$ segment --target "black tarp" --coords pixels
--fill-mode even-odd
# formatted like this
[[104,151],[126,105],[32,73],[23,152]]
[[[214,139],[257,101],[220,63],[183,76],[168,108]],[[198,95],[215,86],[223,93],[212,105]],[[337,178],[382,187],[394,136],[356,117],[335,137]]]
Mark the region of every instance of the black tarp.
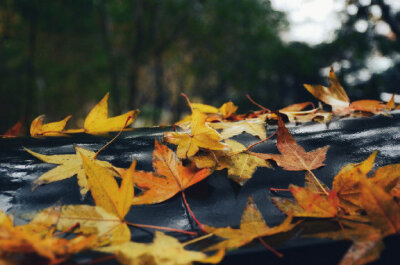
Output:
[[[49,155],[74,153],[74,145],[96,151],[111,138],[80,134],[69,137],[23,138],[0,139],[0,209],[14,215],[16,222],[23,222],[27,213],[40,210],[55,204],[94,204],[89,194],[82,202],[75,177],[38,187],[35,191],[31,191],[32,181],[56,165],[44,163],[32,156],[23,149],[25,147],[39,153]],[[343,166],[349,163],[358,163],[365,159],[375,150],[379,151],[374,168],[393,163],[400,163],[400,111],[394,111],[390,117],[378,116],[363,118],[350,118],[342,119],[325,124],[311,123],[300,125],[287,126],[297,142],[308,151],[317,148],[330,145],[324,167],[313,171],[317,177],[330,186],[334,177]],[[205,224],[218,227],[239,225],[240,219],[248,197],[252,195],[269,226],[278,225],[285,217],[271,202],[270,196],[277,195],[270,192],[269,188],[287,188],[289,184],[304,185],[304,172],[285,171],[280,169],[259,168],[251,180],[241,187],[227,177],[227,171],[217,171],[205,180],[186,190],[187,199],[198,220]],[[228,253],[222,264],[300,264],[337,264],[351,242],[334,242],[329,240],[307,239],[299,237],[300,232],[278,248],[285,256],[281,260],[260,246],[252,246]],[[138,129],[132,132],[125,132],[99,155],[99,159],[108,161],[119,167],[128,167],[133,159],[137,159],[137,169],[152,171],[151,157],[154,146],[154,138],[161,140],[164,132],[172,129],[168,128],[148,128]],[[188,230],[197,229],[186,212],[181,199],[178,195],[167,201],[156,205],[133,206],[126,218],[131,222],[178,228]],[[393,236],[385,240],[386,248],[379,264],[395,264],[390,261],[400,256],[396,251],[400,246],[397,236]],[[132,228],[133,241],[148,242],[152,240],[152,231],[143,229]],[[253,152],[278,153],[275,138],[253,148]],[[257,141],[255,137],[245,134],[233,138],[247,145]],[[276,126],[267,126],[267,136],[276,131]],[[184,236],[174,233],[172,234],[183,240],[188,239]],[[289,196],[283,193],[278,195]]]

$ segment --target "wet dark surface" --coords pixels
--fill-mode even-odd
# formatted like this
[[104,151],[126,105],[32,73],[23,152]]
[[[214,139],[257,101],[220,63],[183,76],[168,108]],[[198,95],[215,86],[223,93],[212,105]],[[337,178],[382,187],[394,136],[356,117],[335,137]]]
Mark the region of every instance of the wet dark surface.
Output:
[[[39,187],[31,192],[32,181],[56,165],[44,163],[24,151],[23,146],[36,152],[49,155],[74,153],[74,145],[96,151],[111,138],[99,137],[81,134],[70,137],[34,139],[30,138],[0,139],[0,209],[15,215],[17,222],[22,222],[21,216],[25,213],[42,209],[57,203],[66,204],[94,203],[89,195],[82,202],[75,177]],[[367,118],[345,119],[325,124],[314,123],[288,127],[297,142],[308,151],[317,148],[329,145],[325,167],[314,171],[315,175],[330,187],[333,178],[344,165],[362,161],[375,150],[380,150],[374,168],[393,163],[400,163],[400,112],[393,112],[392,117],[378,116]],[[241,187],[226,177],[226,171],[217,171],[204,181],[197,184],[186,191],[188,201],[197,218],[203,223],[214,226],[238,225],[248,197],[253,196],[267,223],[272,226],[280,223],[285,217],[271,202],[269,188],[287,188],[290,183],[304,185],[304,172],[293,172],[277,169],[259,168],[251,180]],[[286,243],[280,248],[286,256],[280,260],[259,246],[230,253],[222,264],[256,264],[267,259],[266,264],[336,264],[348,247],[348,243],[295,238]],[[155,138],[161,140],[163,132],[171,128],[149,128],[124,133],[113,143],[99,155],[99,159],[108,161],[119,167],[128,167],[132,160],[136,158],[138,170],[152,171],[151,157]],[[176,196],[161,204],[145,206],[133,206],[126,219],[132,222],[171,227],[187,230],[197,229],[188,217],[180,196]],[[395,254],[399,260],[400,256],[393,249],[400,247],[400,241],[396,238],[390,238],[380,264],[386,264]],[[152,241],[152,231],[133,228],[132,232],[134,240],[145,242]],[[255,147],[252,151],[270,153],[278,153],[273,139]],[[247,145],[257,141],[254,136],[243,134],[234,138]],[[272,134],[276,128],[269,125],[267,135]],[[171,233],[179,238],[187,239],[178,234]]]

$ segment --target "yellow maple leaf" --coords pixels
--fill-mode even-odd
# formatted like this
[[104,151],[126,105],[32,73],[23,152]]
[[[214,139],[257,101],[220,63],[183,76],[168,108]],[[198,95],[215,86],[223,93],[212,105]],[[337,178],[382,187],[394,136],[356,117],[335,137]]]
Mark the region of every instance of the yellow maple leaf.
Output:
[[269,227],[265,222],[262,216],[252,198],[250,197],[248,201],[245,209],[242,216],[239,229],[235,229],[230,227],[222,228],[217,228],[208,226],[204,226],[206,231],[224,239],[226,239],[206,249],[206,251],[216,250],[223,249],[234,249],[242,246],[249,243],[257,238],[273,235],[279,233],[285,232],[290,230],[297,224],[292,224],[292,218],[290,215],[286,218],[284,222],[277,226],[273,227]]
[[63,131],[66,125],[66,124],[71,117],[71,115],[68,116],[64,119],[60,121],[51,123],[43,124],[43,122],[45,115],[41,115],[32,121],[30,129],[30,134],[32,137],[49,136],[65,136],[65,134]]
[[216,254],[209,256],[201,252],[188,250],[185,250],[184,247],[176,238],[168,236],[161,232],[156,231],[155,234],[154,241],[148,244],[131,242],[127,242],[123,244],[99,248],[96,250],[115,254],[117,259],[121,264],[126,265],[152,264],[157,265],[169,264],[178,265],[189,265],[194,263],[192,262],[210,263],[215,264],[220,262],[225,254],[225,250],[219,250]]
[[[41,185],[69,178],[77,174],[78,185],[80,186],[80,192],[83,197],[86,194],[89,188],[88,187],[87,178],[83,166],[81,157],[78,152],[83,154],[87,157],[94,158],[95,153],[89,150],[79,147],[75,147],[77,154],[53,155],[45,155],[34,152],[26,148],[23,148],[32,155],[41,160],[47,163],[55,164],[59,165],[43,174],[37,179],[34,182],[34,188]],[[112,170],[113,166],[109,162],[98,160],[96,160],[96,163],[110,170]]]
[[227,146],[219,142],[221,139],[220,135],[213,129],[207,126],[205,123],[207,115],[195,109],[193,111],[191,125],[191,133],[181,132],[168,132],[164,134],[165,139],[170,143],[178,145],[177,150],[177,156],[180,158],[185,158],[190,157],[196,154],[199,150],[199,148],[203,148],[213,150],[222,150],[227,149]]

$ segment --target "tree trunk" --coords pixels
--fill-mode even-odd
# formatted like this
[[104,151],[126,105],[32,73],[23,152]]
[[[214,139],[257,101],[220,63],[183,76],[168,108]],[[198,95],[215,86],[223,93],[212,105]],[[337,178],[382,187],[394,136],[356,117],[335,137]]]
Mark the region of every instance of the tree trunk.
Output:
[[120,113],[122,111],[121,104],[121,93],[120,88],[118,82],[118,77],[114,50],[112,46],[112,34],[110,24],[110,20],[107,9],[106,5],[103,0],[99,1],[99,9],[98,7],[100,17],[101,35],[103,43],[104,48],[107,55],[108,64],[110,80],[110,85],[111,97],[113,101],[116,113]]
[[29,122],[33,115],[33,105],[34,107],[36,92],[35,94],[36,87],[35,83],[36,77],[35,60],[36,50],[37,28],[37,10],[36,1],[32,0],[29,4],[29,10],[30,10],[28,19],[29,23],[28,30],[28,54],[26,64],[26,79],[25,102],[25,107],[22,119],[26,128],[29,128]]

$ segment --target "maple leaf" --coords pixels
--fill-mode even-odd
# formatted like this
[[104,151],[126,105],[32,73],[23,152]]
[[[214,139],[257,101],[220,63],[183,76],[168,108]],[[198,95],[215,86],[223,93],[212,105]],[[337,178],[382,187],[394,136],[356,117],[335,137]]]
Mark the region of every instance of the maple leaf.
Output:
[[327,104],[332,106],[332,111],[337,114],[342,115],[347,115],[354,111],[358,111],[369,112],[375,114],[381,114],[385,111],[391,109],[389,105],[384,105],[381,101],[375,100],[360,100],[350,103],[350,100],[346,93],[344,89],[339,82],[334,72],[333,67],[331,67],[328,79],[330,83],[330,87],[326,87],[321,85],[314,85],[304,84],[304,87],[315,97]]
[[304,148],[297,144],[292,135],[290,134],[281,118],[279,116],[278,120],[277,143],[277,147],[281,155],[273,154],[269,154],[250,152],[254,155],[266,160],[271,159],[275,161],[279,166],[283,167],[283,169],[291,171],[298,171],[307,170],[307,171],[318,168],[325,165],[322,163],[325,159],[326,155],[329,145],[324,147],[320,148],[307,152],[304,149]]
[[16,255],[20,256],[23,254],[35,254],[44,258],[48,259],[51,264],[57,264],[62,262],[71,255],[86,249],[90,249],[97,239],[96,236],[85,236],[79,235],[69,240],[55,236],[54,231],[51,227],[56,225],[58,218],[54,218],[54,215],[50,215],[42,213],[28,224],[20,226],[14,226],[11,219],[2,212],[0,210],[0,261],[10,259]]
[[215,129],[222,129],[220,134],[222,139],[227,139],[239,134],[245,132],[258,137],[261,139],[265,139],[266,137],[265,123],[266,115],[262,115],[256,118],[243,120],[239,121],[229,122],[224,122],[208,123],[209,126]]
[[21,131],[22,123],[19,121],[15,124],[2,135],[0,137],[3,138],[7,138],[18,137],[20,135]]
[[153,154],[153,166],[155,170],[155,174],[151,172],[136,171],[135,173],[134,182],[136,186],[143,190],[143,193],[133,198],[133,205],[144,204],[152,204],[164,201],[172,197],[179,192],[184,190],[202,180],[211,174],[211,170],[207,168],[199,170],[194,166],[192,165],[188,167],[183,166],[181,161],[176,156],[174,152],[166,146],[161,144],[156,139],[155,144],[155,148]]
[[205,123],[207,115],[195,109],[193,111],[191,125],[191,133],[173,132],[168,132],[164,134],[166,141],[173,144],[178,145],[177,150],[177,154],[179,158],[185,158],[190,157],[196,154],[199,150],[199,148],[203,148],[213,150],[223,150],[227,148],[225,145],[219,142],[221,139],[220,135],[213,129],[207,126]]
[[315,97],[327,104],[332,106],[332,111],[339,113],[347,109],[350,104],[350,100],[346,93],[344,89],[339,82],[334,72],[333,67],[331,67],[328,79],[330,83],[330,87],[326,87],[321,85],[312,85],[304,84],[304,87]]
[[225,254],[224,250],[219,251],[212,256],[208,256],[202,252],[185,250],[183,245],[175,238],[168,236],[161,232],[156,231],[153,242],[148,244],[132,242],[127,242],[123,244],[99,248],[96,250],[103,252],[111,253],[115,254],[117,259],[121,264],[128,265],[150,264],[159,265],[165,264],[184,265],[189,265],[194,263],[192,262],[210,263],[215,264],[220,262]]
[[226,168],[228,169],[228,177],[232,179],[241,185],[243,185],[251,178],[257,167],[271,167],[270,163],[265,160],[253,155],[248,152],[246,147],[240,143],[233,140],[229,139],[224,141],[231,149],[230,151],[214,151],[212,154],[211,151],[208,155],[196,156],[192,158],[194,162],[198,168],[215,168],[219,170]]
[[114,214],[123,220],[130,208],[134,195],[133,176],[136,163],[134,160],[129,169],[124,171],[125,174],[121,176],[122,180],[120,188],[114,178],[114,175],[109,168],[100,165],[92,158],[86,157],[84,153],[80,151],[78,151],[82,159],[90,190],[96,204],[96,205],[101,207],[107,211]]
[[235,249],[240,247],[253,241],[254,239],[272,235],[288,231],[292,229],[297,224],[292,224],[292,217],[289,215],[280,225],[273,227],[269,227],[265,222],[262,216],[252,198],[250,197],[244,210],[241,220],[239,229],[235,229],[230,227],[221,228],[217,228],[209,226],[205,226],[206,231],[224,239],[226,239],[206,249],[206,251],[225,249]]
[[98,238],[97,245],[116,244],[120,244],[131,240],[131,236],[130,229],[124,221],[117,215],[106,210],[99,206],[81,205],[66,205],[61,207],[59,217],[56,228],[61,231],[67,231],[71,228],[79,224],[74,230],[75,233],[79,233],[87,235],[96,235]]
[[379,230],[370,225],[357,222],[352,222],[344,220],[345,221],[341,221],[342,226],[340,230],[311,234],[304,235],[305,237],[324,238],[328,238],[336,240],[349,240],[354,241],[352,245],[348,250],[342,259],[339,264],[342,265],[362,265],[373,261],[378,259],[384,247],[381,234]]
[[66,134],[63,131],[66,125],[66,124],[71,117],[71,115],[68,116],[64,119],[60,121],[51,123],[43,124],[43,120],[45,116],[46,115],[41,115],[32,121],[30,129],[30,134],[32,137],[49,136],[63,136]]
[[109,118],[108,115],[108,103],[109,93],[107,93],[100,102],[96,104],[87,116],[84,122],[84,129],[86,133],[98,135],[96,134],[102,134],[113,131],[119,131],[130,125],[134,120],[138,113],[138,110],[132,110],[124,114],[117,116]]
[[318,192],[313,191],[311,187],[305,188],[299,187],[294,185],[290,185],[289,189],[296,201],[289,200],[276,197],[272,198],[273,201],[278,208],[287,215],[291,214],[295,217],[310,217],[325,218],[329,218],[337,216],[338,212],[338,199],[335,192],[330,192],[328,196],[322,195]]
[[[75,147],[77,154],[53,155],[45,155],[34,152],[26,148],[23,148],[32,155],[41,160],[47,163],[57,164],[58,166],[50,170],[42,175],[34,181],[34,188],[41,185],[69,178],[77,174],[78,185],[80,186],[80,192],[83,197],[89,189],[88,187],[87,178],[83,167],[81,155],[78,154],[78,152],[83,154],[87,157],[94,159],[95,153],[89,150],[78,147]],[[113,167],[109,162],[98,160],[96,160],[96,163],[110,170],[112,170]]]
[[360,163],[356,164],[351,164],[347,165],[341,169],[339,173],[335,176],[332,185],[332,189],[338,196],[340,200],[340,205],[348,211],[355,213],[360,211],[361,204],[361,195],[360,183],[361,179],[366,177],[367,173],[371,171],[378,151],[375,151],[365,160]]

